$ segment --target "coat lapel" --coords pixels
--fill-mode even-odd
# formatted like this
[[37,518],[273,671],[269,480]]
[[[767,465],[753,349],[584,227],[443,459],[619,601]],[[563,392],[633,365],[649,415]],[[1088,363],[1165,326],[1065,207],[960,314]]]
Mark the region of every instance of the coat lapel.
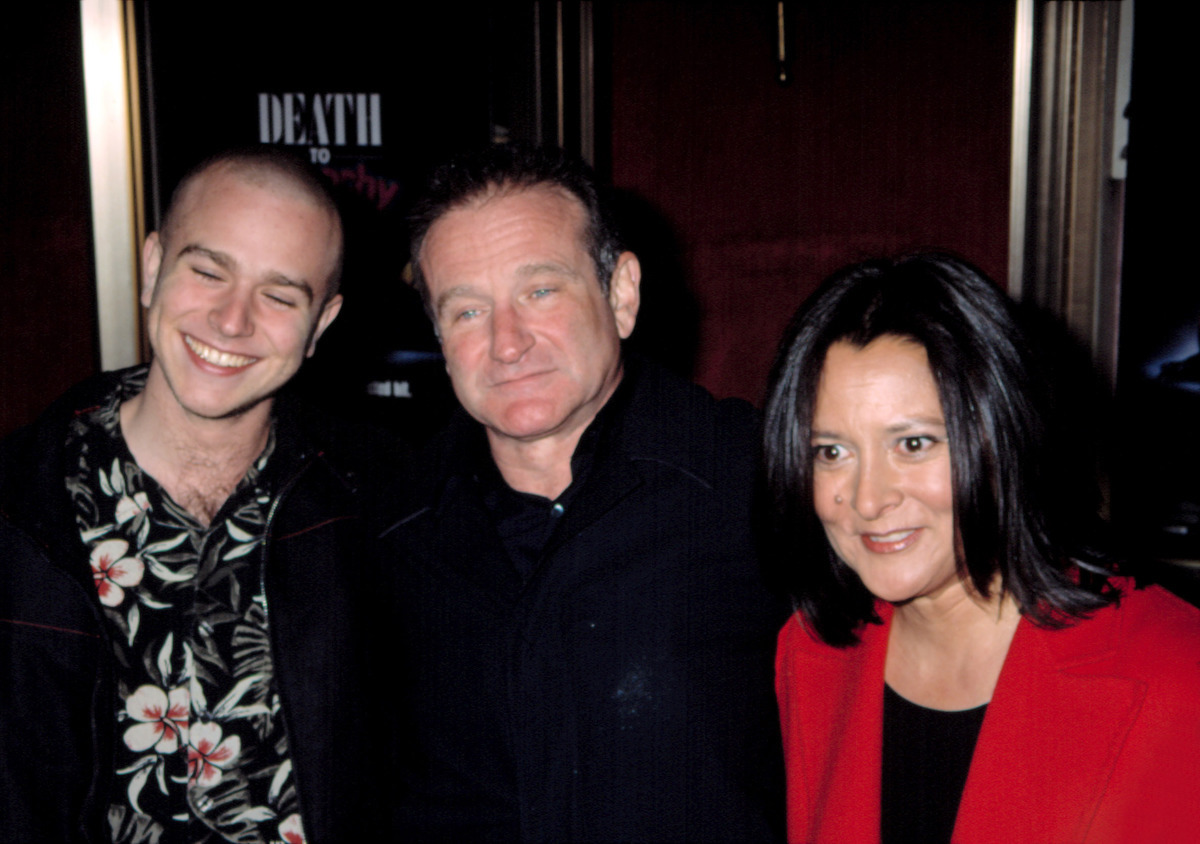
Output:
[[1002,828],[1008,841],[1083,841],[1144,697],[1145,687],[1133,679],[1101,674],[1096,663],[1112,654],[1115,632],[1113,626],[1094,620],[1062,631],[1044,630],[1023,619],[1011,646],[979,736],[957,818],[953,840],[959,842],[992,840]]
[[561,522],[552,535],[542,556],[543,562],[553,556],[558,549],[601,519],[631,493],[642,484],[642,477],[635,464],[616,455],[609,458],[598,460],[578,495],[564,513]]
[[432,557],[446,573],[451,573],[478,586],[482,594],[511,601],[516,599],[522,587],[521,578],[507,556],[492,519],[476,490],[470,488],[473,482],[469,477],[458,476],[450,479],[433,521],[436,532],[435,547],[439,550]]
[[[801,762],[789,769],[789,841],[878,842],[880,832],[883,696],[883,671],[891,608],[883,608],[884,625],[865,625],[860,645],[842,650],[823,647],[803,651],[803,658],[791,660],[788,669],[795,677],[779,676],[780,683],[790,683],[791,691],[784,700],[783,722],[786,740],[801,743]],[[786,735],[794,723],[800,724],[799,737]],[[828,737],[827,741],[804,742],[804,736]],[[801,624],[795,616],[787,625]]]

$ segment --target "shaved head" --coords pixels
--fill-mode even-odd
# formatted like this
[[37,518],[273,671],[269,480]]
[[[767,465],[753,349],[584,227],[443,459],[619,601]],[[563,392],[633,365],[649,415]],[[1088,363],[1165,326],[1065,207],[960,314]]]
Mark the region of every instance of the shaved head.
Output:
[[340,284],[343,260],[343,245],[341,216],[335,200],[327,184],[319,173],[299,158],[270,147],[250,147],[219,153],[201,162],[184,175],[173,192],[159,229],[159,236],[164,245],[169,244],[180,222],[180,216],[187,213],[193,188],[210,174],[219,173],[230,175],[247,184],[305,200],[328,214],[334,222],[337,233],[337,255],[331,275],[326,281],[325,300],[337,294]]

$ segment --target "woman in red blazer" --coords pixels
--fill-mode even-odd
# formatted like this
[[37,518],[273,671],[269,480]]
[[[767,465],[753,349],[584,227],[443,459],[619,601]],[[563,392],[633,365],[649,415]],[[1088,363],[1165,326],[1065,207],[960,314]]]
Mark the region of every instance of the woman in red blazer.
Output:
[[774,368],[765,417],[764,450],[772,534],[799,610],[780,633],[776,675],[788,777],[788,832],[790,841],[1116,842],[1200,840],[1200,612],[1158,588],[1136,591],[1079,538],[1088,513],[1078,476],[1062,471],[1061,453],[1046,431],[1052,402],[1008,298],[974,267],[950,255],[928,254],[860,264],[836,273],[804,304],[787,332]]

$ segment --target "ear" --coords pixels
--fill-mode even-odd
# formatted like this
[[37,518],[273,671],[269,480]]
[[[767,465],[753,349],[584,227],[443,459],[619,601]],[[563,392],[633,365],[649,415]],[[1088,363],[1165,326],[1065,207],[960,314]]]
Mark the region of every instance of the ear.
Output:
[[325,303],[316,321],[306,353],[307,358],[314,354],[317,341],[339,313],[344,299],[341,294],[336,294]]
[[629,337],[635,325],[640,303],[640,287],[641,275],[640,262],[633,252],[623,252],[618,258],[617,265],[610,280],[608,296],[620,338],[625,339]]
[[147,237],[143,246],[142,257],[142,273],[140,301],[143,307],[149,307],[152,301],[162,261],[163,251],[161,240],[157,232],[151,232]]

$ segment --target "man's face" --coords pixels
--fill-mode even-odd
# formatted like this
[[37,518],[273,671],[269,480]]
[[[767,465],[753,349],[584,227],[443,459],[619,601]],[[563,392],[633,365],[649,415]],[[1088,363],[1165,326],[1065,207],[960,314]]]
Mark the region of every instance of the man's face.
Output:
[[141,298],[153,357],[147,391],[166,388],[189,416],[212,419],[239,415],[267,400],[293,376],[341,307],[340,295],[325,301],[327,281],[335,265],[341,235],[336,219],[298,191],[273,179],[257,185],[220,165],[196,178],[181,200],[167,242],[152,233],[143,251],[146,271]]
[[500,440],[532,442],[551,437],[576,438],[612,394],[621,376],[620,341],[631,333],[636,318],[640,270],[632,253],[622,253],[611,281],[610,295],[605,296],[584,241],[585,209],[577,199],[552,187],[536,187],[494,194],[444,214],[428,231],[420,256],[449,373],[458,397],[469,413],[488,428],[493,444]]

